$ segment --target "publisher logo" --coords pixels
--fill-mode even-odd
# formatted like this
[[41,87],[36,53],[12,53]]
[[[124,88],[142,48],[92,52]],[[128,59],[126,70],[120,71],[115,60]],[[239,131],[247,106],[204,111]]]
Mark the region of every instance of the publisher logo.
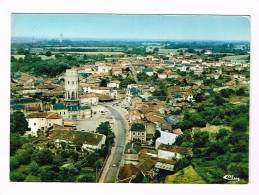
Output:
[[222,177],[225,178],[223,179],[230,181],[238,181],[241,179],[237,177],[236,177],[233,175],[226,175]]

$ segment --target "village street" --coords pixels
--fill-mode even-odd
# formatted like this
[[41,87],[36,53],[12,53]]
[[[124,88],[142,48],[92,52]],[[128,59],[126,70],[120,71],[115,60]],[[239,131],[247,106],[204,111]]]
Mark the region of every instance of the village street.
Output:
[[101,183],[115,183],[120,167],[126,142],[126,133],[128,128],[128,124],[126,120],[122,111],[116,107],[112,107],[107,105],[108,106],[105,106],[110,112],[112,116],[113,116],[115,120],[114,129],[115,137],[116,135],[115,141],[115,145],[112,149],[111,153],[107,161],[99,181]]

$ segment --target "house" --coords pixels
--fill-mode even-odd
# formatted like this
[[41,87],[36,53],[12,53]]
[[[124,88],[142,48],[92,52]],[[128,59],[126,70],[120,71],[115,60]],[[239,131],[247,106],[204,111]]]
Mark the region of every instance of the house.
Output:
[[52,112],[54,112],[62,116],[62,118],[68,120],[66,119],[73,120],[78,120],[82,119],[89,118],[92,116],[92,111],[91,107],[90,107],[86,105],[66,105],[62,103],[57,103],[52,106]]
[[77,146],[81,147],[82,150],[90,151],[91,152],[103,148],[101,147],[105,144],[106,136],[102,134],[86,132],[76,131],[66,130],[62,130],[58,129],[60,130],[56,130],[50,131],[50,132],[48,136],[49,139],[55,141],[57,144],[61,142],[62,141],[66,143],[72,143],[76,145]]
[[107,87],[115,89],[119,89],[119,87],[120,81],[116,80],[112,81],[110,81],[107,85]]
[[174,169],[176,162],[175,160],[170,160],[158,159],[155,165],[155,168],[164,170],[169,171],[174,171]]
[[111,68],[110,66],[104,65],[98,65],[97,69],[97,73],[100,74],[108,74],[110,72]]
[[[37,99],[31,98],[27,98],[27,97],[25,98],[21,98],[11,99],[11,112],[15,111],[15,109],[18,109],[22,111],[23,110],[23,111],[27,108],[33,107],[37,107],[38,108],[39,106],[41,111],[43,107],[42,101]],[[22,108],[23,106],[23,109]]]
[[112,67],[111,71],[112,75],[117,76],[121,75],[122,73],[122,68],[120,67]]
[[143,69],[143,72],[148,76],[153,76],[154,74],[153,69],[151,68],[147,68]]
[[45,93],[50,91],[58,87],[58,85],[55,85],[51,83],[48,84],[44,83],[46,84],[41,84],[37,86],[37,92],[39,93],[40,92]]
[[108,87],[96,87],[87,86],[83,87],[84,92],[87,93],[93,93],[102,95],[106,95],[112,97],[113,99],[117,99],[118,97],[118,95],[117,90],[111,89]]
[[191,155],[192,155],[192,151],[191,148],[182,147],[178,146],[162,144],[160,144],[158,148],[158,158],[170,160],[173,159],[179,159],[186,156]]
[[68,110],[66,106],[62,103],[57,103],[52,106],[52,111],[57,113],[64,119],[68,119],[69,117]]
[[99,97],[94,93],[87,93],[89,94],[84,94],[80,96],[79,95],[80,105],[86,106],[84,105],[94,106],[98,105],[99,99]]
[[37,112],[39,113],[35,113],[29,114],[26,118],[26,119],[28,122],[28,127],[30,128],[30,132],[33,136],[37,136],[37,132],[41,130],[45,131],[46,130],[53,127],[54,124],[61,125],[63,125],[63,121],[61,116],[58,114],[54,112]]
[[156,128],[156,124],[151,122],[147,122],[146,124],[145,122],[146,136],[148,140],[149,138],[149,140],[153,138],[155,134]]
[[144,129],[138,128],[140,129],[130,129],[129,134],[130,132],[130,141],[132,141],[135,142],[133,141],[141,142],[141,143],[146,141],[146,130]]
[[141,148],[141,145],[137,143],[133,142],[128,143],[125,147],[124,156],[124,164],[130,164],[137,165],[139,161],[139,159],[138,154]]
[[88,106],[73,105],[69,105],[67,106],[68,112],[68,119],[73,120],[78,120],[88,118],[90,118],[92,114],[92,111],[90,107]]
[[157,148],[160,146],[158,145],[165,144],[171,145],[175,143],[176,139],[178,136],[178,135],[171,133],[159,130],[160,132],[160,137],[156,139],[155,148]]
[[185,63],[181,64],[177,64],[175,67],[176,67],[176,70],[180,70],[182,72],[188,72],[192,69],[190,68],[194,66],[193,65]]
[[161,79],[166,79],[167,78],[167,74],[165,73],[161,73],[157,74],[158,78]]

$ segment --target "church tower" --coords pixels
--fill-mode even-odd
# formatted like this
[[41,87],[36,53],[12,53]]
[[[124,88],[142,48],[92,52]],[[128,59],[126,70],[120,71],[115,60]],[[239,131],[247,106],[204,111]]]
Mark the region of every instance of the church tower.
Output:
[[77,70],[72,68],[73,69],[67,69],[65,75],[65,100],[67,103],[72,102],[70,103],[74,102],[75,103],[79,101],[78,97],[79,87],[79,76]]

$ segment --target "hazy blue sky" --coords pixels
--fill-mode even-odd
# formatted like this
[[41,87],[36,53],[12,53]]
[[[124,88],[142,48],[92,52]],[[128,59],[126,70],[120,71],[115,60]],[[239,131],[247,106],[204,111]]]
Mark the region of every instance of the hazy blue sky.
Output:
[[53,38],[58,38],[62,33],[64,38],[95,38],[128,39],[156,39],[191,40],[250,40],[250,22],[248,17],[236,16],[206,16],[178,15],[179,16],[171,15],[119,15],[69,14],[12,14],[12,37],[27,37],[44,38],[48,37]]

